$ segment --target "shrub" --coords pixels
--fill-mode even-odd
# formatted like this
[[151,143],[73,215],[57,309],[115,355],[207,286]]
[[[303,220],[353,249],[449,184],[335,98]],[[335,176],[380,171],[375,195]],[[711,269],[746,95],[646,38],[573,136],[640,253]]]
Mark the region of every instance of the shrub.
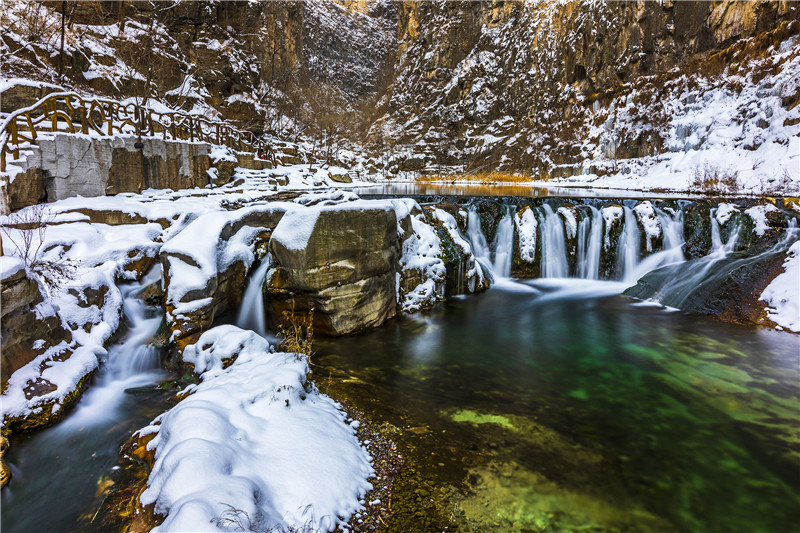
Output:
[[762,177],[760,181],[762,195],[777,196],[785,195],[789,196],[793,195],[800,194],[800,179],[797,175],[793,176],[787,168],[782,167],[780,172],[774,177],[770,179]]
[[724,168],[706,161],[703,165],[695,166],[692,173],[692,180],[689,185],[690,190],[706,194],[732,194],[738,192],[741,186],[738,176],[738,171],[732,168]]
[[310,359],[313,353],[313,308],[307,313],[297,313],[295,307],[295,299],[293,295],[291,298],[291,309],[283,311],[283,318],[282,322],[279,326],[280,335],[283,339],[279,346],[283,351],[291,353],[302,354]]
[[24,263],[27,271],[37,276],[52,293],[74,277],[75,265],[71,260],[61,258],[54,260],[46,260],[42,258],[40,252],[45,240],[47,226],[53,217],[43,204],[38,204],[22,210],[9,216],[7,225],[2,228],[7,238],[15,248],[16,254]]

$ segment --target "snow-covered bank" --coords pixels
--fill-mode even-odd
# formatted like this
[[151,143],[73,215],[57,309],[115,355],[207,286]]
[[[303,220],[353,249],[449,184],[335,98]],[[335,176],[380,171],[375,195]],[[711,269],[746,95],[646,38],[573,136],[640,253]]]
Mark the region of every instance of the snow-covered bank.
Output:
[[[372,487],[367,480],[373,473],[370,456],[360,444],[339,405],[307,381],[308,365],[305,357],[297,354],[272,353],[268,342],[254,333],[231,326],[220,326],[204,333],[195,345],[188,346],[182,355],[185,361],[193,364],[203,381],[183,391],[185,398],[138,433],[142,436],[156,434],[147,447],[156,452],[146,491],[141,496],[142,505],[155,504],[155,511],[166,516],[164,523],[152,531],[229,531],[225,519],[236,517],[246,531],[301,530],[328,531],[345,524],[353,513],[364,508],[359,501]],[[236,360],[224,369],[223,361]]]
[[766,288],[761,295],[760,299],[766,302],[768,306],[766,310],[767,318],[779,326],[796,333],[800,332],[800,241],[793,244],[789,249],[784,266],[784,272],[778,275]]
[[[198,219],[207,214],[206,223],[214,219],[219,227],[234,224],[249,211],[234,208],[247,204],[257,204],[281,192],[290,190],[315,191],[302,197],[302,203],[330,201],[334,203],[347,195],[331,191],[328,180],[310,180],[306,165],[290,165],[267,171],[237,170],[236,184],[199,189],[173,190],[147,190],[140,194],[126,193],[111,197],[71,198],[38,207],[29,207],[9,216],[0,216],[5,255],[0,260],[3,283],[26,266],[14,244],[30,239],[30,251],[40,250],[35,259],[70,266],[60,286],[49,289],[40,283],[41,301],[34,304],[37,321],[48,320],[64,329],[63,340],[32,339],[24,351],[29,354],[23,366],[4,378],[9,381],[3,393],[0,417],[5,426],[11,419],[45,424],[59,418],[63,405],[74,400],[82,383],[97,367],[106,354],[105,344],[119,327],[122,304],[118,283],[139,278],[158,257],[165,245],[190,240],[188,249],[196,251],[190,256],[200,261],[203,250],[214,256],[217,241],[207,237],[208,224],[197,224],[191,232],[181,236]],[[184,286],[190,291],[193,282],[204,284],[217,270],[216,256],[213,264],[202,261],[196,264],[208,270],[199,282],[196,277],[183,279]],[[238,247],[232,246],[230,260],[244,257],[248,266],[253,261],[252,250],[243,250],[247,242]],[[24,221],[45,224],[44,230],[21,229],[16,226]],[[276,173],[286,176],[287,186],[276,185],[272,176]],[[8,332],[13,337],[37,335],[34,330]],[[38,275],[29,267],[28,278],[38,281]],[[302,208],[301,203],[290,203],[289,207]],[[6,309],[18,306],[3,302]],[[255,232],[240,236],[245,240]],[[349,186],[365,186],[357,182]]]

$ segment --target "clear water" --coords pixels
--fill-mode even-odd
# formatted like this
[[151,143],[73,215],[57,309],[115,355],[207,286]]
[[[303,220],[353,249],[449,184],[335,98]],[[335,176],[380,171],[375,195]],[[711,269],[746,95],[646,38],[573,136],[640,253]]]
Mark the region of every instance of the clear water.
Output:
[[708,319],[687,316],[613,295],[621,285],[583,280],[546,280],[521,284],[506,283],[483,294],[451,301],[427,315],[397,320],[360,337],[319,340],[313,375],[322,388],[350,400],[394,436],[408,464],[398,479],[389,531],[576,531],[718,531],[723,532],[792,531],[800,521],[800,336],[775,331],[731,325]]

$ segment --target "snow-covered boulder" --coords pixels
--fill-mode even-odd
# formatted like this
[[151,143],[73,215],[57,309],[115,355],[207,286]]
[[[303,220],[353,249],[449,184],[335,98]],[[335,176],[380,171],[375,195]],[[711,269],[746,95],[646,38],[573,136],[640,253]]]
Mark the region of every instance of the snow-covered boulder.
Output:
[[320,205],[309,207],[300,207],[288,213],[276,227],[268,246],[276,266],[268,273],[267,284],[268,299],[273,317],[280,317],[294,306],[294,312],[307,313],[313,309],[313,323],[315,330],[330,335],[342,335],[356,332],[380,325],[395,314],[395,273],[399,246],[396,213],[390,201],[356,201],[333,205]]
[[192,334],[209,328],[219,314],[238,305],[243,296],[246,273],[255,260],[256,248],[266,243],[271,232],[277,225],[286,210],[296,206],[273,202],[267,206],[262,205],[230,211],[215,211],[201,215],[163,246],[160,253],[165,282],[165,303],[168,324],[172,332],[172,340],[182,342]]
[[308,364],[304,356],[288,353],[270,353],[269,343],[254,333],[231,326],[221,326],[202,333],[196,344],[185,347],[182,358],[193,365],[203,381],[182,391],[182,401],[133,436],[150,471],[146,489],[139,498],[143,506],[153,505],[155,513],[165,516],[164,522],[151,531],[229,531],[227,518],[238,517],[247,531],[331,531],[347,522],[353,513],[364,508],[360,501],[372,487],[368,480],[374,473],[368,452],[362,447],[339,404],[321,393],[307,380]]

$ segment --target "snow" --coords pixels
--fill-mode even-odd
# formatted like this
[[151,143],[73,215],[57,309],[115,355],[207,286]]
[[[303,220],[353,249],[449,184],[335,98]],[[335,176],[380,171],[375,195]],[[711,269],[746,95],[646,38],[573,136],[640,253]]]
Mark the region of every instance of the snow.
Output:
[[721,203],[717,208],[716,212],[715,217],[717,221],[720,226],[724,226],[728,221],[733,214],[734,213],[739,211],[739,209],[736,205],[727,203]]
[[417,311],[444,298],[446,267],[441,258],[441,242],[434,228],[425,222],[423,213],[411,216],[413,232],[402,244],[402,254],[399,262],[403,274],[409,275],[413,272],[417,272],[422,280],[415,288],[405,294],[400,302],[401,310],[407,312]]
[[301,208],[287,213],[281,220],[273,232],[271,239],[275,242],[280,244],[289,250],[301,250],[305,249],[316,225],[320,212],[320,208],[315,208]]
[[515,214],[515,223],[517,231],[519,246],[519,256],[521,260],[532,264],[535,260],[536,248],[537,230],[538,224],[532,209],[526,209]]
[[21,270],[25,270],[25,263],[19,258],[12,256],[4,255],[6,256],[0,256],[0,279],[5,279],[15,274]]
[[227,161],[236,163],[238,161],[234,152],[231,148],[223,146],[216,145],[212,145],[209,155],[212,161],[216,162],[221,161]]
[[[364,508],[360,501],[372,487],[367,479],[374,474],[370,456],[357,440],[355,432],[338,404],[307,382],[308,365],[305,357],[284,353],[269,353],[269,343],[254,333],[231,326],[221,326],[205,332],[195,345],[186,348],[185,357],[201,375],[202,382],[187,389],[189,395],[138,433],[142,435],[155,434],[147,449],[155,450],[155,462],[141,500],[144,505],[155,504],[155,512],[166,515],[164,523],[152,531],[228,531],[218,520],[232,509],[244,511],[249,521],[245,526],[247,530],[276,530],[295,529],[329,531],[345,523],[354,513]],[[223,370],[223,361],[234,359],[233,363]]]
[[577,233],[577,222],[574,210],[567,207],[559,207],[557,212],[561,215],[564,221],[567,239],[571,239],[575,237]]
[[800,333],[800,241],[797,241],[789,249],[783,266],[785,270],[771,281],[759,298],[767,303],[767,317],[777,325],[796,333]]
[[766,218],[766,213],[779,210],[774,205],[770,204],[761,204],[763,205],[754,206],[744,211],[753,220],[754,224],[753,232],[758,236],[763,236],[770,226]]
[[636,216],[644,230],[646,238],[646,248],[647,252],[653,251],[653,242],[661,236],[661,226],[654,208],[650,201],[644,201],[637,204],[634,208]]
[[477,286],[483,283],[484,279],[484,275],[480,264],[476,261],[469,241],[463,238],[459,230],[458,225],[454,217],[450,213],[438,208],[433,210],[433,218],[442,224],[442,227],[446,230],[453,241],[466,256],[466,264],[467,270],[464,277],[467,281],[467,287],[470,292],[474,292]]
[[[169,283],[165,288],[169,304],[175,305],[169,319],[177,320],[210,304],[209,298],[197,298],[193,291],[204,288],[211,279],[234,262],[241,261],[248,267],[254,261],[253,238],[261,229],[244,224],[246,217],[262,211],[311,210],[296,203],[262,202],[276,193],[276,187],[270,176],[275,174],[289,176],[289,185],[280,188],[311,189],[302,176],[308,165],[291,165],[263,171],[237,170],[241,183],[212,188],[177,190],[146,190],[139,194],[123,193],[111,197],[71,198],[47,204],[49,222],[41,257],[51,261],[71,261],[76,267],[74,278],[53,294],[43,293],[45,301],[36,308],[39,316],[55,316],[73,335],[72,343],[53,346],[38,342],[40,354],[31,362],[14,373],[2,398],[1,417],[20,416],[40,411],[43,405],[55,402],[56,408],[97,365],[106,352],[103,346],[118,327],[122,301],[117,285],[118,281],[135,279],[139,272],[134,266],[148,258],[157,258],[162,251],[166,253]],[[355,204],[356,196],[350,191],[325,190],[317,193],[322,205]],[[5,278],[25,267],[7,240],[6,255],[0,258],[0,277]],[[58,387],[48,394],[27,399],[24,392],[29,383],[43,377]],[[80,305],[79,298],[88,287],[107,290],[101,307]],[[398,209],[404,203],[383,201],[375,203],[387,209]],[[102,224],[91,220],[107,220],[106,213],[114,213],[115,224]],[[251,206],[229,211],[223,207],[237,203]],[[0,216],[3,225],[13,221],[16,215]],[[222,231],[233,231],[229,238],[219,239]],[[59,361],[59,354],[72,353],[65,361]],[[18,237],[19,230],[9,229],[11,237]],[[364,186],[357,182],[347,186]]]
[[609,206],[601,210],[605,223],[604,247],[607,249],[611,246],[610,237],[610,232],[612,225],[622,218],[624,212],[622,206]]

